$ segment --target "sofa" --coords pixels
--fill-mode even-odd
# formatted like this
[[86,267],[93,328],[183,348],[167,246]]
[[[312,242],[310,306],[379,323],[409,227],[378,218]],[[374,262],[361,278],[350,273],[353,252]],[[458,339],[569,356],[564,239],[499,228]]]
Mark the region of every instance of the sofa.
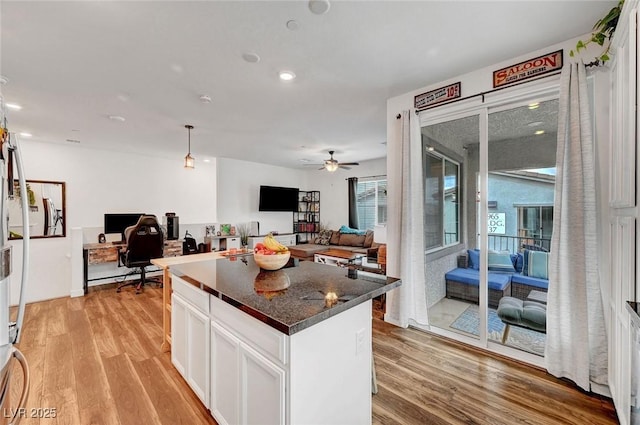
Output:
[[377,254],[378,244],[373,242],[373,231],[369,230],[363,231],[352,229],[343,226],[338,230],[322,230],[312,243],[301,244],[288,247],[292,257],[301,260],[314,261],[314,254],[331,249],[338,249],[366,255],[374,258]]
[[[512,254],[505,252],[488,252],[488,268],[489,306],[496,309],[502,297],[511,296],[525,301],[532,290],[547,292],[549,283],[548,278],[548,259],[549,253],[524,249],[522,253]],[[445,273],[446,297],[477,303],[479,299],[479,250],[467,250],[466,254],[458,257],[458,267]]]

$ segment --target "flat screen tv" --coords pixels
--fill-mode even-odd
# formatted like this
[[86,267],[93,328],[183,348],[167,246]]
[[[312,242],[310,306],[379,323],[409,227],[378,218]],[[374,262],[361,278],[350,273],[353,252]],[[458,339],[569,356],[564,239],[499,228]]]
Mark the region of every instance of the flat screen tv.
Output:
[[104,213],[104,234],[121,234],[121,241],[125,241],[124,232],[127,227],[135,225],[138,221],[141,215],[144,215],[144,213]]
[[297,211],[298,203],[298,198],[299,188],[293,188],[269,186],[260,186],[259,207],[259,211],[281,211],[290,212]]

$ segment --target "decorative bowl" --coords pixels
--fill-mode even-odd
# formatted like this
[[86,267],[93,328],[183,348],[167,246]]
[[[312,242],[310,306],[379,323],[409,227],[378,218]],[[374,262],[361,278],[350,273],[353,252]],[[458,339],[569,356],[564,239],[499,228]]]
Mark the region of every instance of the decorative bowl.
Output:
[[286,250],[286,252],[278,254],[266,255],[262,254],[254,253],[254,260],[257,265],[261,268],[265,270],[276,270],[280,269],[286,265],[290,258],[290,252]]

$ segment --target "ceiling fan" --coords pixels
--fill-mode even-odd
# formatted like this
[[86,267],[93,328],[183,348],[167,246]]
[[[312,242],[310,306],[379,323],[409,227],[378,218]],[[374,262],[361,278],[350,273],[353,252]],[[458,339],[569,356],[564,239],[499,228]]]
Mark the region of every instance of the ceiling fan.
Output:
[[360,164],[357,162],[344,163],[340,163],[332,157],[335,151],[331,150],[333,151],[329,151],[330,159],[325,160],[323,167],[318,170],[326,169],[327,171],[332,172],[336,171],[339,167],[340,168],[348,170],[352,168],[349,166],[355,166]]

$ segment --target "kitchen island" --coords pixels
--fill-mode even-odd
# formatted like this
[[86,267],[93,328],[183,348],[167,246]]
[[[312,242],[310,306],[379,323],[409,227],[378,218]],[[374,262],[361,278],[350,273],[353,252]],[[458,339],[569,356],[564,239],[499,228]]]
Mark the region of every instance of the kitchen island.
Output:
[[371,300],[400,285],[398,279],[303,261],[276,271],[263,271],[256,265],[251,255],[174,264],[169,268],[173,291],[171,295],[171,352],[172,362],[219,423],[302,424],[365,424],[371,422],[371,321]]

